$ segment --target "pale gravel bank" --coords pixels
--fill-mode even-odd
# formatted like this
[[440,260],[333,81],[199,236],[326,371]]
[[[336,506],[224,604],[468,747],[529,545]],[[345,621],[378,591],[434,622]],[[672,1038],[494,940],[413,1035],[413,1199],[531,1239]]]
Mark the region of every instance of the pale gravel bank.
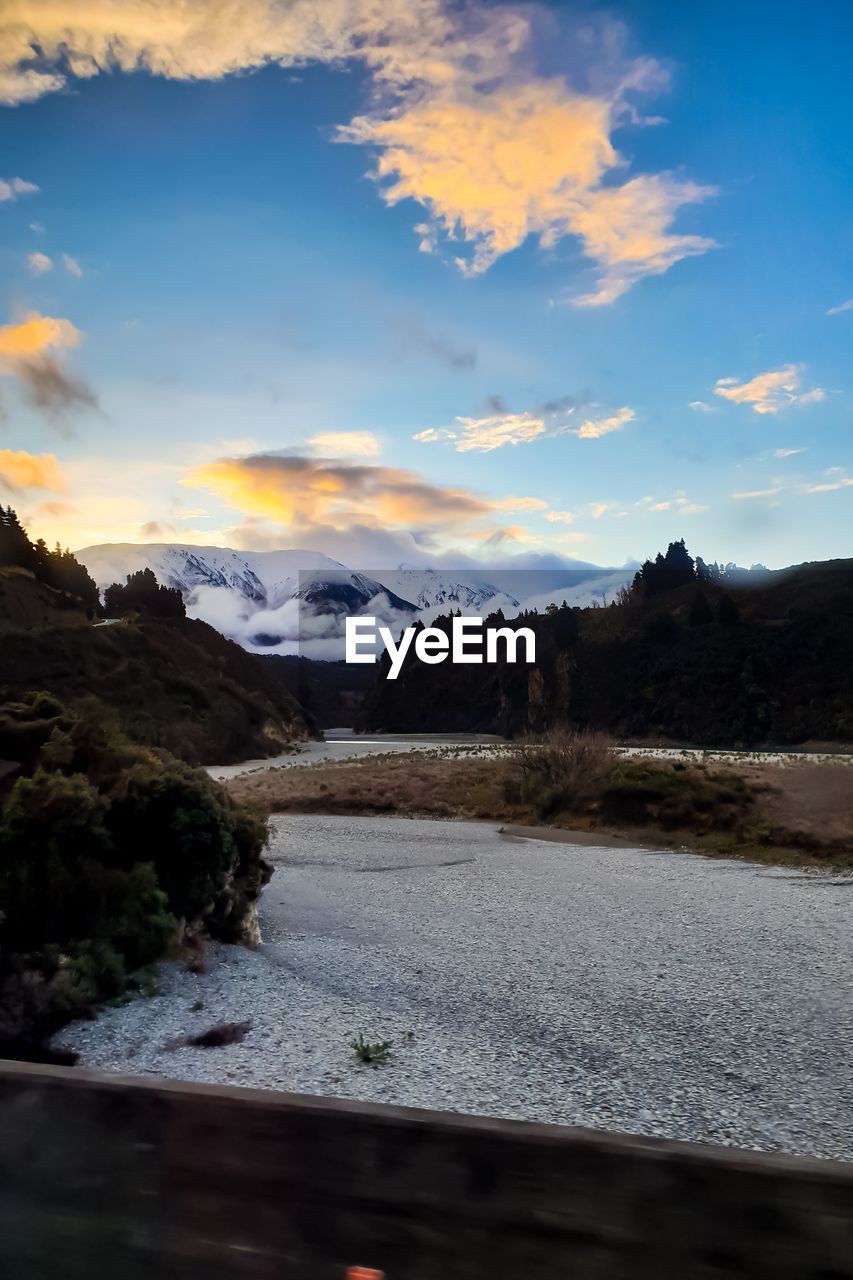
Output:
[[[397,754],[418,751],[465,757],[498,758],[512,746],[508,740],[488,734],[357,734],[347,728],[325,730],[323,739],[298,742],[281,755],[226,765],[210,765],[206,770],[215,780],[224,781],[240,776],[285,768],[304,767],[322,763],[350,761],[378,754]],[[743,751],[707,748],[657,747],[616,747],[617,753],[631,758],[669,760],[738,767],[744,765],[844,764],[853,767],[853,755],[843,753],[747,750]]]
[[[383,818],[275,817],[272,857],[277,869],[261,903],[263,945],[255,952],[216,946],[203,976],[165,968],[162,993],[67,1028],[59,1040],[81,1052],[83,1064],[100,1069],[274,1088],[853,1159],[853,1116],[848,1075],[853,1043],[851,910],[853,880],[669,853],[558,844],[500,836],[492,825]],[[216,1049],[163,1049],[170,1038],[227,1020],[252,1022],[244,1043]],[[386,1067],[361,1067],[348,1045],[354,1033],[395,1042]]]

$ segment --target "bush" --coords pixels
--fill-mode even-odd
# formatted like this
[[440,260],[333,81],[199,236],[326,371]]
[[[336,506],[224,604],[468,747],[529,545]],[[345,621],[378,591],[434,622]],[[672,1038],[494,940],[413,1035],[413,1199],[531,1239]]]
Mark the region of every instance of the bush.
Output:
[[542,818],[565,809],[582,813],[597,796],[616,759],[613,741],[606,735],[590,729],[578,730],[557,728],[540,737],[529,737],[516,742],[512,751],[512,762],[521,774],[520,798],[534,805]]
[[266,821],[234,801],[212,779],[161,751],[148,751],[127,742],[109,713],[89,698],[74,713],[42,695],[30,695],[0,716],[0,729],[11,742],[16,724],[26,773],[12,786],[0,813],[0,1039],[36,1040],[95,1003],[122,994],[130,974],[162,956],[183,921],[231,940],[253,936],[254,904],[270,872],[262,856],[267,836]]
[[713,771],[700,766],[684,768],[657,762],[622,761],[614,769],[601,793],[600,808],[604,819],[638,826],[652,824],[667,830],[686,829],[698,834],[713,831],[733,831],[744,819],[753,805],[753,798],[747,783],[737,775],[723,771]]

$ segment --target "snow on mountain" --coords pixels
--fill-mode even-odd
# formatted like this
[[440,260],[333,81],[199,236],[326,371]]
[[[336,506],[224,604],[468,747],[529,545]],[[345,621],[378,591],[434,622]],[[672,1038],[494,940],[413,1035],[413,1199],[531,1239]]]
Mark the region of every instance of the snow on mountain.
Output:
[[311,644],[314,656],[326,656],[343,635],[343,617],[349,613],[371,613],[397,629],[408,624],[417,611],[414,605],[372,578],[352,570],[320,553],[304,549],[262,552],[240,552],[227,548],[171,544],[109,544],[82,549],[77,554],[101,590],[141,569],[150,568],[161,584],[181,590],[189,616],[204,620],[251,651],[265,653],[306,652],[305,644]]
[[483,616],[500,608],[508,618],[528,608],[544,609],[550,602],[574,605],[607,604],[633,576],[633,568],[610,570],[580,563],[576,567],[545,565],[501,570],[399,568],[368,573],[356,572],[320,553],[304,549],[255,552],[180,544],[108,544],[86,548],[76,553],[102,590],[141,568],[150,568],[160,583],[181,590],[189,616],[202,619],[250,651],[261,653],[299,653],[334,659],[343,655],[344,620],[347,615],[370,614],[397,633],[416,617],[427,623],[452,609]]

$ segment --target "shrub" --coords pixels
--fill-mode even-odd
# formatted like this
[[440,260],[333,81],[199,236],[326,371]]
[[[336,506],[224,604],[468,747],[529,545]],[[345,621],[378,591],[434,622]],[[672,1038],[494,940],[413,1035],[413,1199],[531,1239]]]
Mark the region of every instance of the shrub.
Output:
[[262,856],[267,836],[266,820],[232,799],[202,771],[191,768],[165,753],[132,746],[121,734],[113,717],[90,698],[73,713],[43,695],[30,695],[0,719],[10,741],[17,723],[26,772],[13,785],[0,811],[0,1039],[37,1040],[96,1002],[121,995],[131,974],[161,956],[183,920],[232,940],[251,937],[254,920],[253,906],[270,871]]
[[743,820],[753,806],[753,796],[747,784],[735,774],[698,767],[680,769],[660,762],[622,761],[613,770],[601,794],[600,806],[602,816],[608,820],[639,825],[655,824],[666,830],[687,829],[697,833],[734,830]]
[[512,761],[521,775],[520,796],[535,807],[543,818],[564,809],[579,812],[587,808],[597,796],[616,759],[613,741],[606,735],[590,729],[576,730],[557,728],[540,737],[529,737],[516,742],[512,751]]

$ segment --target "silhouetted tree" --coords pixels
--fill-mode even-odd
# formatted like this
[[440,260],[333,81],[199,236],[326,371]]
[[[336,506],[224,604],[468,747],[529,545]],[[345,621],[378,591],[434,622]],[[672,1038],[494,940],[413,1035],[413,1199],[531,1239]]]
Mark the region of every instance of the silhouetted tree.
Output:
[[15,512],[9,506],[5,511],[0,507],[0,565],[20,567],[29,570],[40,581],[58,590],[79,596],[92,615],[99,609],[99,595],[96,585],[85,568],[68,549],[62,549],[57,542],[54,551],[50,551],[42,537],[33,545]]
[[186,610],[181,592],[177,589],[160,586],[151,568],[145,568],[127,576],[126,585],[112,584],[104,593],[105,610],[108,617],[119,617],[130,612],[137,612],[144,616],[160,618],[177,618],[186,616]]
[[652,596],[688,584],[696,579],[696,565],[686,548],[684,539],[670,543],[665,556],[658,552],[654,562],[646,560],[635,576],[631,589],[642,597]]

